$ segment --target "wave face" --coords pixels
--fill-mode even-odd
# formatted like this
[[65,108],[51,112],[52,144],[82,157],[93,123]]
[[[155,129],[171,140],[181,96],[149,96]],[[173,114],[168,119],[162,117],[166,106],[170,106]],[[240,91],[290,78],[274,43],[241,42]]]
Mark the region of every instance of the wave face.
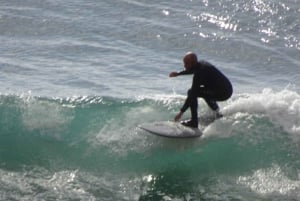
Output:
[[[149,97],[140,97],[133,100],[104,97],[78,97],[64,98],[34,97],[29,94],[21,95],[0,95],[0,199],[5,200],[28,200],[51,199],[70,200],[74,199],[89,200],[232,200],[255,199],[296,200],[300,198],[299,160],[300,144],[300,95],[289,89],[277,92],[266,89],[256,94],[240,94],[222,106],[225,117],[203,128],[203,136],[195,140],[173,140],[155,136],[141,130],[137,127],[140,123],[172,119],[180,107],[184,99],[180,96],[168,96],[160,95]],[[206,104],[200,101],[200,115],[208,113]]]

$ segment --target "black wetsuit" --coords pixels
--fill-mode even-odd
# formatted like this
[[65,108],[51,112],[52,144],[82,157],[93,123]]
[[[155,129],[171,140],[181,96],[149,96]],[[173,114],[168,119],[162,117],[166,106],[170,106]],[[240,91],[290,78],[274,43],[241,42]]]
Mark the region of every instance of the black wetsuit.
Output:
[[182,108],[181,107],[181,112],[185,112],[190,106],[192,119],[193,123],[198,125],[198,113],[197,115],[198,103],[197,98],[200,97],[204,99],[211,109],[215,111],[219,109],[219,107],[216,101],[222,101],[226,100],[231,97],[233,91],[232,86],[230,82],[227,77],[214,66],[206,61],[200,61],[189,70],[180,71],[178,75],[184,75],[193,74],[193,80],[191,88],[188,91],[188,95]]

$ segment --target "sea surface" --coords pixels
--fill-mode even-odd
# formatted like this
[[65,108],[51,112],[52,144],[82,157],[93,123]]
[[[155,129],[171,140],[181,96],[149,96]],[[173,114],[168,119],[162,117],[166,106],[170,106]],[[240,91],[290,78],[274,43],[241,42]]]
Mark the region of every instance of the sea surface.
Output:
[[[0,0],[0,200],[28,200],[153,201],[200,201],[291,200],[300,200],[300,0],[174,0],[170,1],[146,0]],[[138,128],[141,123],[172,120],[182,106],[192,80],[191,76],[168,78],[169,72],[183,70],[182,58],[187,51],[194,51],[201,60],[206,60],[218,67],[232,82],[235,91],[231,99],[219,103],[224,117],[202,128],[203,135],[198,139],[177,140],[154,136]],[[203,100],[199,99],[199,116],[211,113]],[[189,118],[190,114],[188,110],[183,118]]]

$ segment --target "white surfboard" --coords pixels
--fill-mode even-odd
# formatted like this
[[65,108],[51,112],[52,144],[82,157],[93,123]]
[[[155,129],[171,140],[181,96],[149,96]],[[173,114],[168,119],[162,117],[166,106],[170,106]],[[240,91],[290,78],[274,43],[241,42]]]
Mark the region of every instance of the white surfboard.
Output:
[[165,121],[161,121],[159,122],[147,123],[139,125],[139,129],[140,128],[150,133],[161,136],[165,137],[174,138],[192,138],[199,137],[203,134],[202,133],[198,128],[192,128],[184,126],[181,124],[177,122]]

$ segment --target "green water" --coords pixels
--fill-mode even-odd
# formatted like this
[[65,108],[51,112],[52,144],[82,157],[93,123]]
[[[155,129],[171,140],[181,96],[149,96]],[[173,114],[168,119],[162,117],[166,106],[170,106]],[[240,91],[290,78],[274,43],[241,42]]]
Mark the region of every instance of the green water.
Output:
[[164,120],[172,118],[180,106],[176,100],[167,101],[144,99],[136,101],[97,97],[87,97],[64,99],[14,96],[1,96],[0,139],[0,165],[1,169],[0,190],[0,198],[8,200],[23,199],[94,200],[246,200],[252,199],[259,200],[291,200],[299,198],[299,143],[287,132],[277,125],[265,114],[258,114],[237,113],[226,116],[208,126],[201,138],[197,139],[177,140],[164,138],[155,136],[138,129],[137,125],[145,121]]

